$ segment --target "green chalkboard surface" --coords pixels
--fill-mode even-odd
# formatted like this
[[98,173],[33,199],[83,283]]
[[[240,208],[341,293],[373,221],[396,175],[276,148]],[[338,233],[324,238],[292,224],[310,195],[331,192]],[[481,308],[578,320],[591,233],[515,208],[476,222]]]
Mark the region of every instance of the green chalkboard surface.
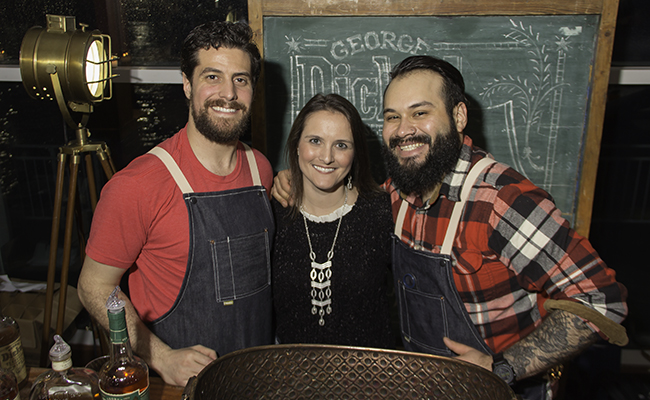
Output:
[[264,17],[264,48],[266,83],[267,155],[276,169],[284,168],[283,149],[292,121],[305,103],[316,93],[340,93],[356,106],[365,122],[380,139],[382,124],[382,94],[389,80],[389,70],[409,55],[430,54],[449,61],[463,73],[469,98],[469,125],[466,131],[477,144],[491,152],[497,160],[510,165],[552,194],[566,218],[573,222],[576,206],[590,87],[590,71],[593,61],[600,15],[560,15],[552,16],[358,17]]

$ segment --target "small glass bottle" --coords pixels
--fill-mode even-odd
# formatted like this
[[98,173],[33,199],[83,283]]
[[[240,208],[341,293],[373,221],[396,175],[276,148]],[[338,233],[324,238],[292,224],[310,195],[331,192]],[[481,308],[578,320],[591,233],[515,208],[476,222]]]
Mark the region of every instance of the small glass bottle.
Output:
[[14,373],[1,367],[0,368],[0,400],[20,400],[20,396],[17,382]]
[[52,365],[52,369],[43,373],[37,377],[32,387],[30,395],[30,400],[60,400],[69,399],[90,400],[99,398],[99,390],[97,373],[89,368],[72,368],[71,352],[71,348],[59,335],[55,335],[54,338],[55,343],[50,350],[49,355]]
[[13,318],[3,316],[0,312],[0,365],[3,369],[11,371],[15,376],[19,386],[21,387],[27,382],[27,373],[19,326]]
[[143,361],[134,358],[127,330],[124,306],[126,302],[118,298],[119,286],[113,290],[106,304],[109,323],[111,347],[110,360],[99,370],[99,383],[102,400],[113,400],[122,399],[135,400],[140,399],[149,400],[149,374],[147,364]]

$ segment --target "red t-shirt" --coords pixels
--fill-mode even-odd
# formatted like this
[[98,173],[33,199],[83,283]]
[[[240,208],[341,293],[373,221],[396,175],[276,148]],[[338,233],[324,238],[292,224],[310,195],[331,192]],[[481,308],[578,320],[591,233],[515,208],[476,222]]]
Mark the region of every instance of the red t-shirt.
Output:
[[[144,322],[154,321],[170,309],[177,297],[183,280],[187,264],[189,244],[189,227],[187,210],[180,190],[167,169],[159,158],[149,153],[135,159],[125,168],[114,175],[104,187],[93,218],[86,254],[97,262],[125,269],[133,267],[129,276],[130,299]],[[181,131],[159,145],[171,154],[195,192],[213,192],[252,186],[252,180],[243,145],[239,143],[237,150],[237,163],[233,172],[226,176],[218,176],[207,170],[198,160],[191,149],[185,127]],[[254,152],[262,182],[269,194],[273,176],[271,164],[259,151]]]

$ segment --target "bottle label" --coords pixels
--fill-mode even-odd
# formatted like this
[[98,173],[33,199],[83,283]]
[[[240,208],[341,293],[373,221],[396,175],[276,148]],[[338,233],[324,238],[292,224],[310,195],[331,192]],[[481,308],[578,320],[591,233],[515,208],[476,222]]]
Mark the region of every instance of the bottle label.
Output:
[[73,365],[71,358],[67,358],[67,359],[60,361],[52,361],[52,369],[55,371],[65,371],[71,368]]
[[21,382],[26,378],[27,374],[25,360],[20,335],[18,338],[8,345],[0,347],[0,363],[2,368],[10,370],[15,374],[17,382]]
[[149,400],[149,386],[142,390],[138,390],[128,393],[118,394],[108,393],[100,388],[101,396],[101,400]]

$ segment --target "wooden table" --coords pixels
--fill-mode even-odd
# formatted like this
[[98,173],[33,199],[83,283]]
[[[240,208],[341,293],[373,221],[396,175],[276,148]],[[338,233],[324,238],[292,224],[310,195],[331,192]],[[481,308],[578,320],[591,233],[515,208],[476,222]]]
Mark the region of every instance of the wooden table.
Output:
[[[149,392],[150,400],[181,400],[183,391],[184,388],[165,384],[161,378],[157,377],[150,377],[150,385]],[[29,400],[31,386],[35,379],[42,373],[49,370],[45,368],[28,367],[28,382],[20,391],[20,396],[21,400]]]

